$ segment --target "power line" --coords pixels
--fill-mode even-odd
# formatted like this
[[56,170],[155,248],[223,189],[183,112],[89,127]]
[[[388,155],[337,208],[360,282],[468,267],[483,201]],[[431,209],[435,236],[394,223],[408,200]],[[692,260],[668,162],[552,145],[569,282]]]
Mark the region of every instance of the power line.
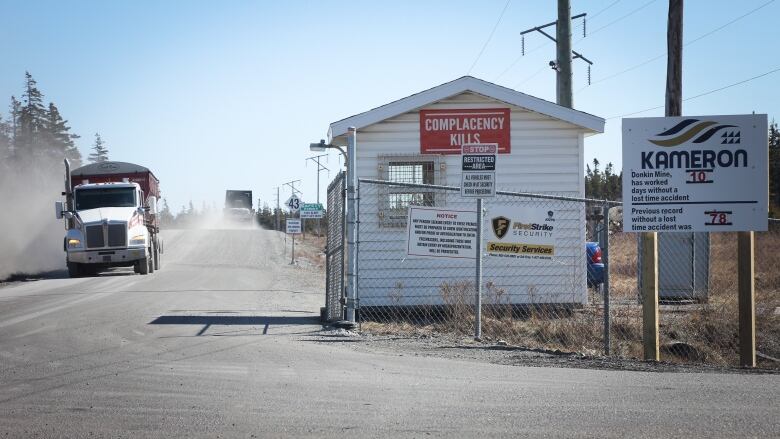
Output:
[[[589,35],[592,35],[600,31],[617,23],[652,4],[658,0],[650,0],[650,1],[637,8],[626,14],[593,31],[589,32]],[[582,41],[582,38],[576,42]]]
[[[735,18],[724,24],[684,44],[683,47],[686,47],[702,39],[715,33],[740,20],[752,14],[774,2],[776,0],[771,0],[740,16]],[[611,79],[644,66],[655,61],[665,57],[667,53],[664,53],[648,59],[621,71],[604,77],[592,82],[591,85],[597,84]],[[585,86],[576,92],[579,93],[589,86]]]
[[[772,70],[728,85],[711,90],[681,100],[684,102],[699,98],[708,95],[739,85],[743,84],[780,71],[780,66]],[[658,106],[616,116],[605,118],[608,120],[634,115],[662,108],[664,108],[664,105]]]
[[476,58],[467,72],[467,75],[471,73],[472,70],[475,66],[483,54],[487,46],[491,40],[507,9],[511,1],[512,0],[507,0],[501,13],[490,34]]
[[590,17],[591,20],[596,18],[596,17],[600,15],[607,10],[614,6],[622,0],[615,0],[614,2],[597,12]]

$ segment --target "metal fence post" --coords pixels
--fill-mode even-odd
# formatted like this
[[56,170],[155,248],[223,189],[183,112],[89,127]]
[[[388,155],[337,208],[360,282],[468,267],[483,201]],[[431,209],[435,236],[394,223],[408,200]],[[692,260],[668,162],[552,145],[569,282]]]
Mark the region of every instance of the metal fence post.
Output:
[[476,285],[475,292],[475,339],[481,339],[482,330],[481,326],[482,290],[482,234],[483,212],[483,198],[477,198],[476,244],[476,274],[475,281]]
[[355,310],[357,266],[357,251],[356,244],[357,238],[356,219],[356,186],[357,176],[355,151],[356,149],[356,127],[349,127],[347,135],[347,157],[348,161],[347,170],[347,233],[348,257],[346,303],[347,306],[346,319],[351,322],[355,322]]
[[605,356],[610,356],[610,298],[609,291],[610,287],[609,254],[609,236],[610,228],[609,213],[610,205],[606,199],[603,206],[604,212],[603,245],[602,252],[604,268],[604,277],[602,287],[603,291],[604,315],[604,352]]

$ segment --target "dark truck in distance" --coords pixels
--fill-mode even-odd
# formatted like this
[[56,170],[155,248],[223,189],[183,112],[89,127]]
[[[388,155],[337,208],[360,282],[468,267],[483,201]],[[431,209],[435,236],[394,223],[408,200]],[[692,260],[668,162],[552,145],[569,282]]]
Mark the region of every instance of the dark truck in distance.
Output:
[[252,192],[251,190],[226,190],[224,213],[224,218],[230,221],[251,222],[254,216]]

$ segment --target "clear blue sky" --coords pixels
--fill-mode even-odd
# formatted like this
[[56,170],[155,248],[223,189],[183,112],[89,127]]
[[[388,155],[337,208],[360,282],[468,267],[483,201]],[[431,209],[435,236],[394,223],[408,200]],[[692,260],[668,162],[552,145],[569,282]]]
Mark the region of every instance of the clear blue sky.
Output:
[[[80,150],[87,155],[96,131],[107,141],[111,159],[149,165],[161,179],[164,195],[174,211],[191,199],[198,208],[203,200],[221,207],[225,188],[252,189],[256,197],[271,203],[276,185],[300,178],[305,201],[315,200],[315,166],[305,164],[309,143],[325,137],[329,123],[467,74],[501,15],[507,0],[473,1],[224,1],[1,1],[0,6],[0,39],[4,58],[0,66],[0,100],[21,93],[25,69],[33,74],[46,98],[55,102],[80,138]],[[581,21],[575,21],[574,48],[593,61],[593,85],[587,88],[585,63],[575,61],[574,102],[577,109],[608,118],[664,104],[665,56],[614,78],[598,81],[665,53],[667,0],[572,0],[572,14],[588,12],[588,38],[581,39]],[[689,42],[769,2],[765,7],[684,47],[684,99],[779,68],[780,0],[686,1],[684,42]],[[489,43],[470,74],[547,100],[555,101],[554,73],[546,64],[555,57],[554,46],[538,33],[526,37],[526,56],[520,57],[520,30],[556,20],[556,2],[511,0]],[[682,104],[685,115],[764,113],[780,120],[780,71]],[[586,139],[586,158],[620,164],[620,118],[608,119],[605,133]],[[340,165],[335,153],[326,164],[334,172]],[[662,108],[636,116],[662,116]],[[322,173],[323,196],[328,176]]]

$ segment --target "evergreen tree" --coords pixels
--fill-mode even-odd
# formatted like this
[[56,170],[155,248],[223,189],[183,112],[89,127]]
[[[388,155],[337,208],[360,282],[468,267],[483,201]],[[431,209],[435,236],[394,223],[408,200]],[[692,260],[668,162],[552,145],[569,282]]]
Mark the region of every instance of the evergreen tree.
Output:
[[614,173],[614,167],[612,163],[608,163],[603,172],[599,169],[600,163],[595,157],[593,160],[593,168],[586,164],[585,187],[586,197],[596,199],[619,200],[622,198],[622,171],[619,175]]
[[23,155],[30,156],[38,156],[46,154],[46,147],[42,136],[45,130],[46,110],[43,103],[43,94],[37,89],[37,83],[33,78],[29,72],[25,72],[25,89],[22,95],[22,101],[18,116],[19,122],[19,132],[15,142],[16,152]]
[[0,158],[10,157],[13,153],[11,141],[11,124],[2,119],[2,115],[0,115]]
[[174,221],[174,217],[165,198],[163,198],[162,203],[162,208],[160,211],[160,223],[165,226],[173,225]]
[[95,133],[95,141],[92,149],[94,152],[90,154],[88,158],[91,163],[103,162],[109,160],[108,154],[109,152],[105,145],[105,143],[99,134],[100,133]]
[[780,208],[780,131],[777,123],[773,120],[769,126],[769,132],[768,136],[769,144],[769,188],[770,212],[776,217]]
[[70,132],[70,128],[67,124],[67,120],[63,120],[58,109],[54,103],[49,103],[44,127],[49,146],[53,154],[58,157],[66,157],[72,162],[74,167],[80,166],[81,155],[73,140],[81,137]]
[[11,96],[11,103],[9,107],[10,113],[9,112],[10,117],[9,122],[11,133],[10,131],[11,143],[11,156],[15,156],[18,146],[18,142],[20,138],[20,125],[21,103],[13,96]]

